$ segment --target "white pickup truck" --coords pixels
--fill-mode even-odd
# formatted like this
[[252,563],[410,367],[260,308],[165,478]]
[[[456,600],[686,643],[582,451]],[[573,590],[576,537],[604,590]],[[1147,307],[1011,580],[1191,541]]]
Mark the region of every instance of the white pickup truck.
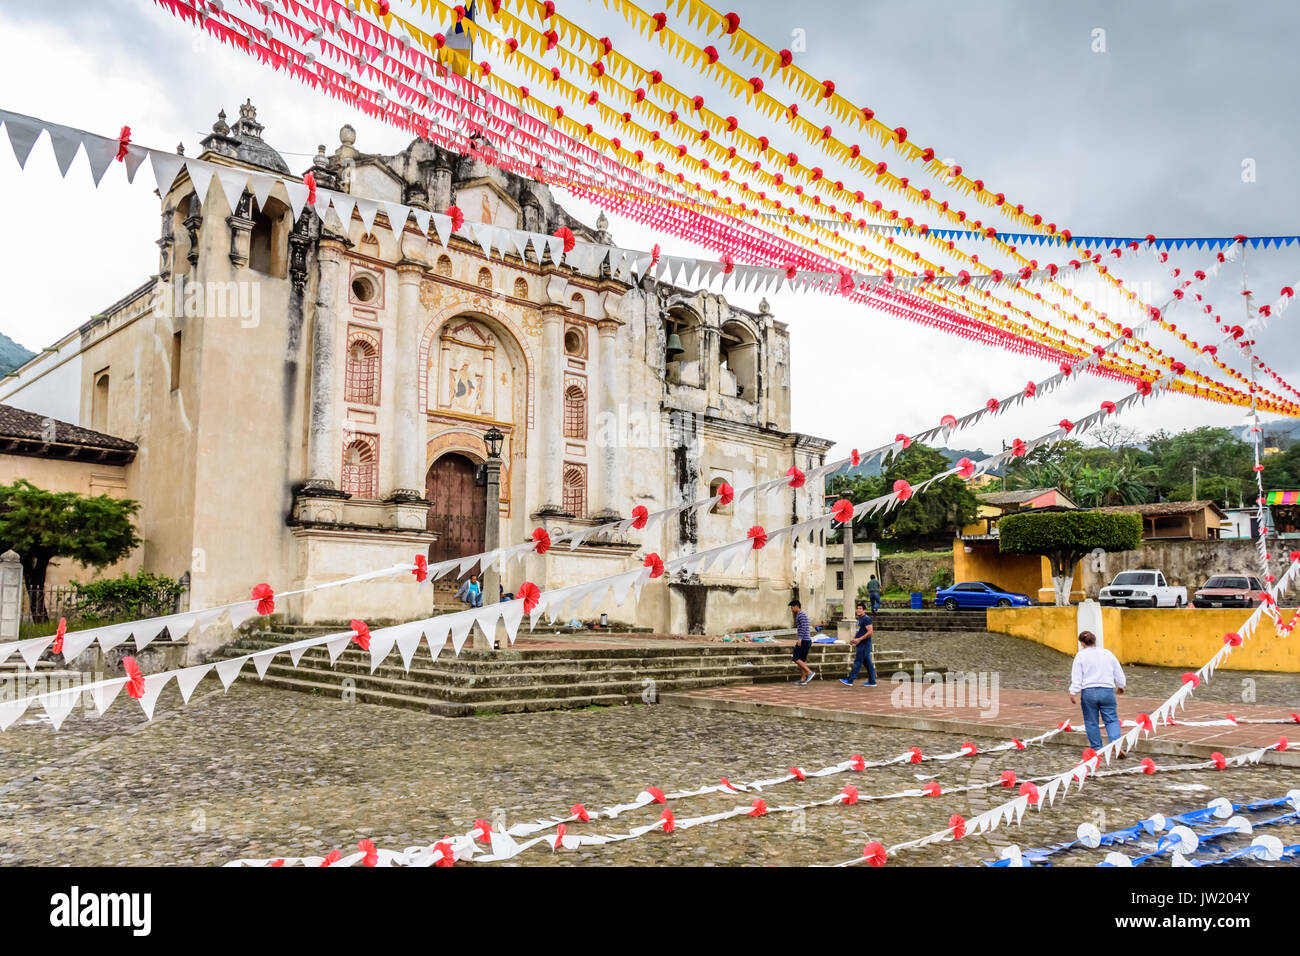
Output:
[[1185,607],[1188,602],[1187,588],[1168,585],[1162,572],[1149,569],[1140,569],[1118,572],[1109,585],[1099,591],[1099,603],[1103,606],[1134,607]]

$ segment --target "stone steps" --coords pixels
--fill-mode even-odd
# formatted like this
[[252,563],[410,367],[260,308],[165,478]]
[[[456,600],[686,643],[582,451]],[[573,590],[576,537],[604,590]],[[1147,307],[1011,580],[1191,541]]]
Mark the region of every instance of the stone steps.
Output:
[[943,610],[886,610],[878,611],[872,618],[874,627],[880,631],[955,631],[984,631],[987,626],[987,615],[985,609],[949,611]]
[[[417,650],[409,671],[402,670],[400,656],[395,650],[371,674],[369,653],[350,646],[332,665],[324,647],[307,650],[295,668],[285,655],[274,658],[261,681],[276,688],[339,697],[345,691],[357,701],[409,708],[446,716],[567,709],[640,702],[651,689],[654,694],[733,684],[791,680],[796,676],[788,645],[686,644],[659,646],[530,649],[516,648],[495,653],[465,648],[457,658],[446,649],[433,661],[423,645]],[[846,673],[853,655],[846,645],[814,645],[808,663],[828,680]],[[227,646],[222,656],[229,657],[274,648],[302,634],[259,633]],[[877,672],[909,671],[922,662],[901,652],[876,652]],[[255,669],[245,666],[240,679],[258,680]]]

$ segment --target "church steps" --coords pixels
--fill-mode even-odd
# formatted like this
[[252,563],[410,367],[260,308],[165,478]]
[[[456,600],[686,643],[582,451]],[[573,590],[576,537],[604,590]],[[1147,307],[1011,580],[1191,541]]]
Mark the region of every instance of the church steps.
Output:
[[[695,644],[677,645],[665,642],[660,646],[538,648],[488,652],[466,648],[458,658],[447,650],[431,661],[425,648],[418,649],[409,672],[403,670],[395,649],[371,674],[369,653],[350,646],[332,665],[324,648],[309,649],[295,668],[284,655],[270,662],[262,682],[269,686],[339,698],[346,682],[349,695],[361,702],[416,709],[444,716],[568,709],[640,702],[652,679],[655,694],[714,686],[791,680],[797,675],[789,659],[790,645]],[[852,655],[845,645],[814,645],[809,664],[830,680],[846,672]],[[281,646],[291,635],[266,633],[251,635],[226,648],[227,657]],[[900,652],[877,652],[876,662],[880,672],[908,671],[921,662]],[[255,668],[245,666],[240,679],[258,681]]]
[[[485,652],[465,648],[458,658],[445,649],[435,661],[429,658],[427,648],[421,646],[412,661],[411,667],[442,676],[465,675],[502,676],[534,674],[553,670],[576,671],[603,671],[613,667],[645,671],[655,667],[744,666],[778,664],[788,669],[791,648],[787,645],[724,645],[716,647],[577,649]],[[851,660],[849,649],[843,645],[815,645],[810,655],[810,663],[837,666]],[[370,654],[352,646],[338,657],[339,666],[356,667],[370,673]],[[282,642],[251,637],[227,648],[231,653],[248,653],[275,648]],[[303,662],[329,666],[327,650],[314,647],[303,654]],[[902,652],[877,649],[873,658],[883,665],[905,659]],[[399,668],[400,655],[393,651],[379,669]]]
[[[371,674],[368,662],[339,662],[332,668],[324,661],[303,660],[296,669],[288,661],[272,663],[270,669],[280,669],[287,675],[296,672],[330,673],[340,678],[417,683],[448,695],[484,691],[503,693],[539,685],[583,684],[595,681],[637,683],[648,679],[726,679],[740,676],[752,681],[787,680],[796,673],[789,661],[707,663],[703,661],[683,661],[670,667],[659,665],[589,669],[572,668],[560,662],[549,668],[522,673],[458,673],[453,668],[432,669],[415,660],[409,673],[397,665],[383,664]],[[878,672],[910,671],[919,660],[895,655],[876,661]],[[813,664],[837,675],[848,668],[846,660]]]

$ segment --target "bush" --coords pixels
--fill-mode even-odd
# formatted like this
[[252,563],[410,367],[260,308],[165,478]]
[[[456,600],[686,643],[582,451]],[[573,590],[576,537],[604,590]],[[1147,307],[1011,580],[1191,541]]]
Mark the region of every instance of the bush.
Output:
[[937,569],[931,577],[930,582],[930,590],[936,590],[947,587],[954,583],[953,571],[947,567]]
[[1098,548],[1108,552],[1134,550],[1141,546],[1142,516],[1132,513],[1109,513],[1094,511],[1063,511],[1059,512],[1026,512],[1007,515],[998,522],[999,550],[1004,553],[1049,555],[1059,551],[1083,556]]
[[133,620],[174,613],[176,602],[183,589],[179,581],[145,571],[135,575],[125,574],[117,578],[101,579],[84,584],[73,582],[77,595],[77,611],[82,620],[87,623]]

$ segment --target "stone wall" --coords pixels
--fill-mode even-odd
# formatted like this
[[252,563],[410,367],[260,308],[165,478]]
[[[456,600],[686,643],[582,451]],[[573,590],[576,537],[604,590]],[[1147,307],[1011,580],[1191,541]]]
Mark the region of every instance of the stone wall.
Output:
[[928,555],[912,557],[900,557],[884,556],[878,561],[883,589],[896,586],[908,591],[925,591],[931,589],[931,582],[934,575],[939,569],[945,569],[951,574],[955,568],[951,553],[944,555]]
[[[1081,562],[1082,577],[1075,580],[1075,588],[1083,590],[1090,597],[1096,597],[1098,592],[1114,575],[1123,570],[1149,568],[1163,571],[1170,585],[1187,587],[1190,594],[1215,573],[1261,574],[1255,546],[1249,539],[1207,540],[1144,541],[1138,550],[1107,555],[1096,561],[1088,557]],[[1272,572],[1279,577],[1286,567],[1285,550],[1273,547]]]

